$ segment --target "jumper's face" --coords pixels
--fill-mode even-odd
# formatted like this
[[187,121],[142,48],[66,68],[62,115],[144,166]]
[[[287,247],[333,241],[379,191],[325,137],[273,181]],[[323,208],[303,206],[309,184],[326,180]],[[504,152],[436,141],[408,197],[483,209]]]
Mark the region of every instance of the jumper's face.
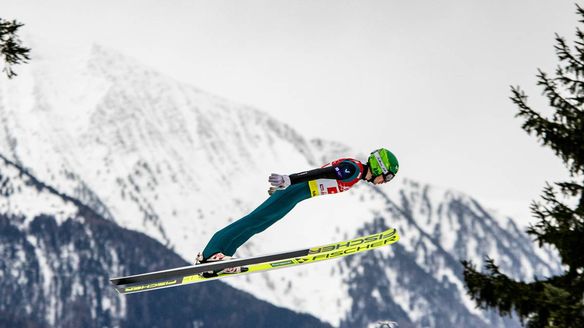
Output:
[[383,176],[380,175],[380,176],[375,177],[372,182],[377,185],[382,184],[386,182]]
[[[380,175],[376,177],[371,181],[372,180],[368,180],[377,185],[385,183],[391,181],[395,176],[393,173],[389,172],[386,174]],[[370,179],[370,175],[368,174],[367,178]]]

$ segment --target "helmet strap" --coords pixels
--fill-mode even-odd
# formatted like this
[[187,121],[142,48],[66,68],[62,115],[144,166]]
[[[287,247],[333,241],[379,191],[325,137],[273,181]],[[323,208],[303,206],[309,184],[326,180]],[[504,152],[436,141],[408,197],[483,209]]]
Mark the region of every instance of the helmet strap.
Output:
[[368,172],[370,169],[368,163],[367,164],[363,164],[363,171],[361,177],[362,181],[363,180],[369,181],[366,178],[366,176]]
[[[373,181],[376,177],[375,175],[374,177],[373,171],[371,171],[371,169],[368,164],[363,164],[364,170],[361,178],[364,180],[366,180],[368,182],[373,183]],[[367,179],[366,177],[368,172],[369,172],[373,173],[371,174],[371,178]]]

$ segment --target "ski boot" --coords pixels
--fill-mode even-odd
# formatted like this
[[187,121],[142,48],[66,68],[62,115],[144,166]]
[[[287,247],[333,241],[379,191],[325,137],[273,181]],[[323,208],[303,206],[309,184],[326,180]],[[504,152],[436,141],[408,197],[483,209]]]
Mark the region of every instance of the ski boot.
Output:
[[[208,278],[216,277],[220,274],[235,274],[249,271],[249,268],[242,266],[240,267],[226,268],[224,269],[204,272],[199,275],[203,277]],[[195,265],[206,263],[229,260],[234,258],[233,257],[224,255],[223,253],[215,253],[210,257],[204,260],[202,253],[198,253],[195,261]]]

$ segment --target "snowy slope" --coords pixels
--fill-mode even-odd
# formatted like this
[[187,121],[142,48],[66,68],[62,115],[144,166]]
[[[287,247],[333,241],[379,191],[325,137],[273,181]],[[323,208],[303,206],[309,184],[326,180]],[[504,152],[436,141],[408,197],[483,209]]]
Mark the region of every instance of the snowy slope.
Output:
[[[212,283],[190,288],[161,291],[137,297],[120,296],[109,284],[109,277],[185,265],[181,258],[158,242],[142,234],[124,229],[98,215],[75,200],[32,176],[0,155],[0,327],[210,327],[214,326],[295,327],[331,327],[313,317],[298,314],[255,299],[250,295],[220,283]],[[216,302],[216,297],[220,292],[228,301]],[[245,311],[241,311],[241,304],[246,304]]]
[[[0,82],[0,151],[21,165],[125,228],[142,232],[166,245],[190,261],[215,231],[250,211],[267,197],[267,177],[271,172],[292,173],[319,166],[341,156],[364,160],[363,152],[357,152],[337,142],[306,139],[287,125],[256,109],[234,103],[171,79],[114,52],[98,46],[67,49],[73,56],[52,52],[63,47],[33,46],[35,61],[21,70],[18,79]],[[465,294],[459,259],[480,261],[486,253],[500,260],[502,269],[518,277],[532,278],[533,274],[548,274],[559,267],[549,252],[534,250],[530,240],[505,219],[484,209],[479,202],[464,194],[435,188],[399,175],[390,185],[377,188],[363,183],[346,193],[304,201],[283,220],[242,247],[237,256],[256,255],[332,242],[358,235],[360,231],[387,226],[398,228],[402,238],[397,246],[366,256],[300,268],[230,279],[229,283],[277,305],[312,314],[335,325],[365,325],[376,320],[397,320],[416,325],[438,326],[442,324],[471,323],[476,326],[504,323],[490,314],[478,311]],[[529,271],[527,264],[537,269]],[[420,289],[427,284],[434,287]]]

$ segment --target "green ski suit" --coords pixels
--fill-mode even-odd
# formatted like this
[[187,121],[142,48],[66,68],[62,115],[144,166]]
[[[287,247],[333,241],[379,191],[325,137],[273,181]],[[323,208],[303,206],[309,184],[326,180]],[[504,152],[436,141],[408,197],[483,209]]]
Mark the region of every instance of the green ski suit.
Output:
[[203,257],[206,259],[219,252],[231,257],[239,247],[254,235],[263,231],[282,218],[296,206],[299,202],[315,196],[346,191],[365,177],[367,170],[367,165],[353,159],[345,158],[330,163],[319,169],[308,171],[290,175],[291,185],[285,189],[274,192],[271,196],[252,212],[215,233],[203,251]]

